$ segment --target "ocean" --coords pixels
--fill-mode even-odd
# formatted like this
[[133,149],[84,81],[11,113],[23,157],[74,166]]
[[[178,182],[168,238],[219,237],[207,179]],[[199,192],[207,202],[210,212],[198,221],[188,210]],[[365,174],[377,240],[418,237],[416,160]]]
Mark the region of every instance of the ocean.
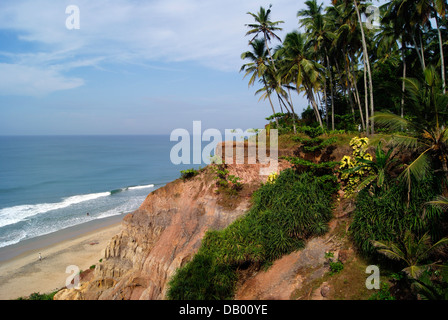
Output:
[[168,136],[26,136],[0,137],[0,248],[5,247],[91,221],[129,213],[137,209],[151,192],[180,177],[180,171],[189,168],[198,168],[199,165],[187,164],[175,165],[170,162],[170,149],[178,142],[171,142]]

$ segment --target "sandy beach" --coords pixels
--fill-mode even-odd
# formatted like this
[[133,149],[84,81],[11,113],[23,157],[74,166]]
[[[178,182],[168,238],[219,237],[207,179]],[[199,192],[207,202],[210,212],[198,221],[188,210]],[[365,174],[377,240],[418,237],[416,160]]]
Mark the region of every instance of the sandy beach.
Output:
[[[74,274],[65,272],[68,266],[76,266],[81,270],[86,270],[100,261],[103,255],[103,251],[112,237],[121,231],[121,221],[124,215],[101,220],[64,230],[17,245],[0,249],[0,286],[0,300],[9,300],[30,295],[35,292],[50,293],[65,286],[66,279]],[[41,252],[42,260],[38,259]]]

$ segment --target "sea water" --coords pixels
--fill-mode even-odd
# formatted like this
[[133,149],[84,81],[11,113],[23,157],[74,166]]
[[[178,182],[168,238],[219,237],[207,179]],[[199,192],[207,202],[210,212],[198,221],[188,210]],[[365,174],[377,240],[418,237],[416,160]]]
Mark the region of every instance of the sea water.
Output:
[[7,137],[0,137],[0,248],[98,219],[129,213],[137,209],[151,192],[180,176],[180,171],[189,168],[198,167],[198,165],[173,165],[170,160],[170,152],[175,142],[171,142],[169,136],[21,136]]

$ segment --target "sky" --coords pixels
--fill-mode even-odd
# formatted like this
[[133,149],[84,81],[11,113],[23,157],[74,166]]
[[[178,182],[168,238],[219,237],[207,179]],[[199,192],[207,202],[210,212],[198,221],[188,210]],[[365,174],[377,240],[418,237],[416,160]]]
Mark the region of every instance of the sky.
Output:
[[[239,71],[244,62],[240,57],[242,52],[249,50],[246,24],[254,21],[246,12],[257,12],[261,6],[267,7],[272,3],[272,21],[283,20],[281,38],[288,32],[298,29],[297,11],[304,8],[304,1],[290,0],[273,0],[267,3],[251,0],[93,0],[0,0],[0,135],[118,135],[169,134],[176,128],[192,129],[193,121],[202,121],[202,129],[215,128],[219,130],[263,128],[267,118],[272,112],[268,101],[260,101],[254,92],[260,87],[248,87],[248,81]],[[73,28],[73,11],[65,12],[71,4],[79,8],[79,28]],[[307,106],[306,98],[293,95],[297,114]]]

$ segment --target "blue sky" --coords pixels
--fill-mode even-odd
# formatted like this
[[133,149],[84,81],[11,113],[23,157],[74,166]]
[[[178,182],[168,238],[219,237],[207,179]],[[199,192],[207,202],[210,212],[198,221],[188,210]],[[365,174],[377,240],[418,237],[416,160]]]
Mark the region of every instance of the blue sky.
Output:
[[[303,2],[295,0],[275,0],[266,3],[252,0],[147,0],[1,0],[0,5],[0,135],[157,134],[168,134],[176,128],[192,129],[192,121],[201,120],[203,129],[216,128],[220,130],[236,128],[262,128],[271,112],[267,101],[258,101],[259,97],[254,95],[256,87],[248,88],[247,81],[239,71],[243,62],[240,58],[241,53],[248,50],[245,24],[253,21],[246,13],[258,11],[259,7],[273,4],[272,20],[284,20],[282,36],[298,27],[296,13],[303,8]],[[77,5],[80,11],[80,30],[68,30],[65,23],[69,15],[65,12],[68,5]],[[307,105],[305,98],[295,97],[297,113]]]

